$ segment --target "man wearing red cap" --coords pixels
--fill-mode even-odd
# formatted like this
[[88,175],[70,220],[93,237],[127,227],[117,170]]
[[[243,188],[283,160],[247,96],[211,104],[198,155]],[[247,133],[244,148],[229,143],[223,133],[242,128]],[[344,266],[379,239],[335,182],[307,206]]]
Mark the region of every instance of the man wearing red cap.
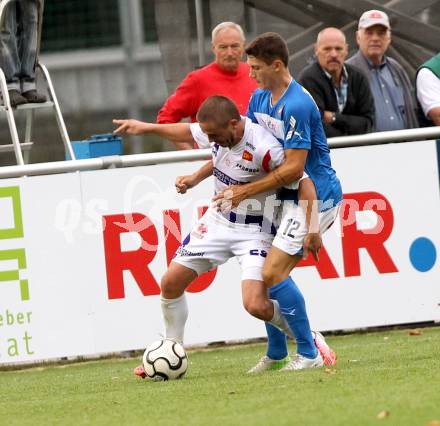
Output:
[[369,81],[375,104],[375,131],[382,131],[419,127],[416,112],[416,104],[413,95],[413,89],[410,79],[401,65],[396,60],[384,55],[391,42],[391,27],[387,14],[378,10],[370,10],[363,13],[359,21],[356,37],[359,48],[358,52],[346,62],[362,70],[367,77]]

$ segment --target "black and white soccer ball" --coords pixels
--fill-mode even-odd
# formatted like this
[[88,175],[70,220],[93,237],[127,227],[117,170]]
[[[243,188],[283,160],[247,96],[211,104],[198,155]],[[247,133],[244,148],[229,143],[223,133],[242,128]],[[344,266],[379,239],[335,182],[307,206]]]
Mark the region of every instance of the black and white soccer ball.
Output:
[[186,352],[181,344],[171,339],[163,339],[154,342],[148,346],[143,355],[143,364],[145,372],[148,378],[153,379],[157,381],[179,379],[186,373],[188,365],[188,360]]

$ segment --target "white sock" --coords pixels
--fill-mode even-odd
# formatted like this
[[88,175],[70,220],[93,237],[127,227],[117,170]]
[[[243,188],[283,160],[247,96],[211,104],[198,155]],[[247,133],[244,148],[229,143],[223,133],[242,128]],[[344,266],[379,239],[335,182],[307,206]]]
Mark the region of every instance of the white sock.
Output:
[[268,322],[270,323],[285,333],[294,340],[294,338],[293,334],[286,320],[280,310],[279,304],[277,300],[272,299],[268,299],[272,302],[274,309],[274,313],[273,318]]
[[188,307],[185,294],[184,292],[180,297],[173,299],[167,299],[161,296],[161,305],[164,323],[165,325],[165,337],[175,340],[183,344],[184,330],[186,321],[188,317]]

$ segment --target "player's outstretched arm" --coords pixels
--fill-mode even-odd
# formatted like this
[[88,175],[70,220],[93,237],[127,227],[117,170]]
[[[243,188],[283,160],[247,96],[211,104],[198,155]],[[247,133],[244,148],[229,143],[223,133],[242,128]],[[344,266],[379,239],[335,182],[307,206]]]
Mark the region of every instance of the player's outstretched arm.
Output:
[[144,122],[132,119],[116,119],[112,122],[118,126],[113,133],[121,135],[122,134],[140,135],[141,134],[154,134],[170,140],[176,143],[187,143],[189,142],[194,143],[189,123],[158,124]]
[[186,193],[187,190],[192,188],[208,177],[212,175],[213,171],[213,164],[212,159],[206,163],[199,169],[191,175],[183,176],[177,176],[175,183],[176,191],[182,194]]
[[287,149],[285,152],[285,161],[277,168],[272,171],[263,178],[249,184],[237,186],[236,185],[228,187],[226,190],[216,195],[212,200],[221,202],[222,199],[227,198],[230,207],[234,208],[238,206],[240,202],[256,194],[278,188],[289,184],[299,179],[303,176],[305,163],[308,151],[304,149]]

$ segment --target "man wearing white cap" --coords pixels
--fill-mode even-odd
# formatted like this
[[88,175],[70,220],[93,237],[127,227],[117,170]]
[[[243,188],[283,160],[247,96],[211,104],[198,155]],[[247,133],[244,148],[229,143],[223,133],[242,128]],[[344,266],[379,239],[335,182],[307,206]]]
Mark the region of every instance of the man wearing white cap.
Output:
[[407,74],[401,65],[396,60],[384,55],[391,42],[391,29],[389,19],[386,13],[378,10],[370,10],[363,13],[359,21],[356,37],[359,48],[358,52],[346,62],[362,70],[369,80],[375,103],[375,131],[385,131],[419,127],[416,112],[416,105],[413,93],[413,87]]

